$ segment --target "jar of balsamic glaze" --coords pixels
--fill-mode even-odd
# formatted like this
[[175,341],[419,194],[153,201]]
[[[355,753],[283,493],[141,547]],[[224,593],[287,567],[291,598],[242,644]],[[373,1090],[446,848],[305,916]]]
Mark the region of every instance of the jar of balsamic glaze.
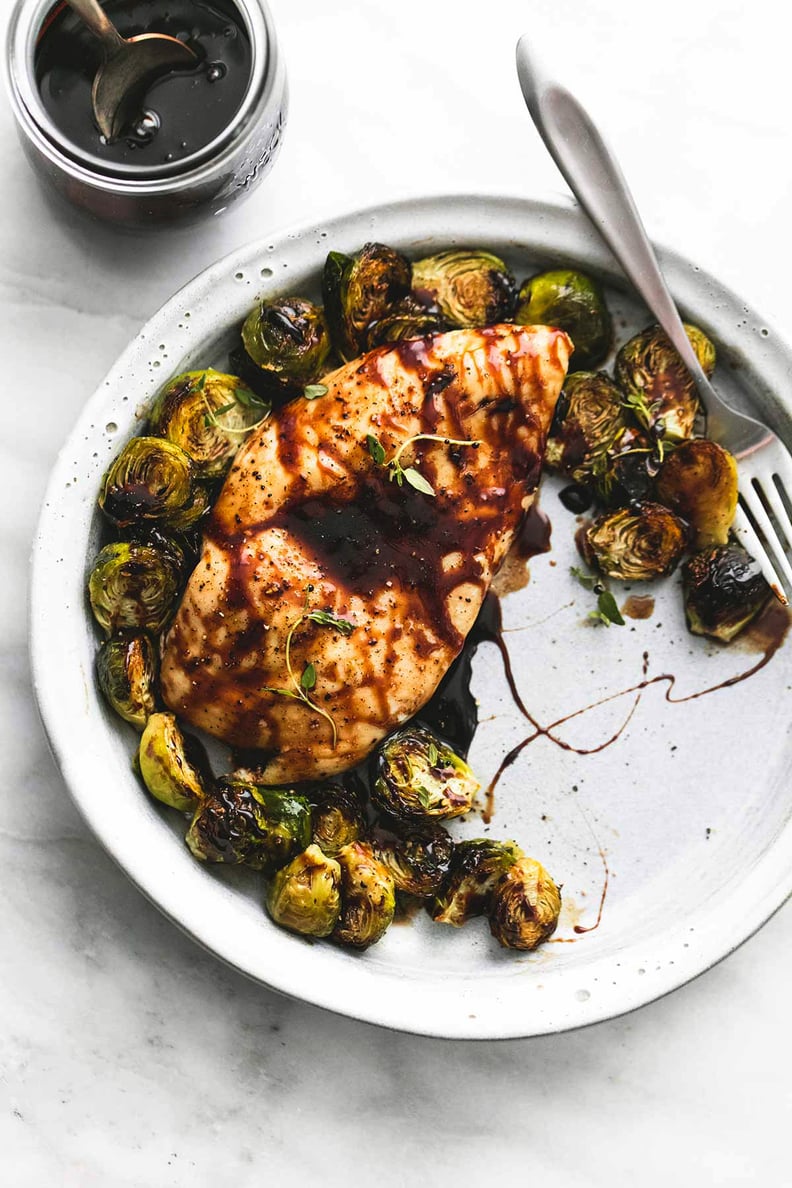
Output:
[[23,148],[39,175],[72,203],[93,216],[130,227],[148,227],[218,215],[247,194],[266,176],[277,153],[285,120],[287,97],[285,70],[266,0],[101,0],[108,15],[124,38],[143,32],[163,32],[186,42],[197,54],[196,66],[165,75],[149,88],[139,114],[120,139],[108,144],[101,136],[92,116],[91,87],[102,49],[63,0],[18,0],[10,21],[7,59],[8,85]]

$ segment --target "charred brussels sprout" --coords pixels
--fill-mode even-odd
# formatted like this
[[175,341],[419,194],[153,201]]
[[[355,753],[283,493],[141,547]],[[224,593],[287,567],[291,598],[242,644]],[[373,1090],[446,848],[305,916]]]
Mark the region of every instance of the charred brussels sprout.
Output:
[[194,857],[205,861],[246,865],[270,873],[283,866],[296,854],[306,849],[310,842],[310,809],[307,800],[287,789],[265,787],[221,777],[214,791],[198,808],[187,833],[186,841]]
[[193,493],[188,503],[168,520],[168,529],[180,534],[188,533],[196,528],[208,514],[212,506],[212,498],[208,488],[202,484],[195,484]]
[[343,846],[361,838],[365,831],[365,818],[361,802],[355,794],[338,784],[331,784],[322,790],[317,796],[311,812],[312,828],[312,841],[320,847],[328,855],[335,855]]
[[445,330],[445,323],[438,309],[432,306],[426,306],[413,297],[409,295],[384,312],[382,316],[368,326],[365,336],[365,348],[369,349],[410,339],[425,337]]
[[224,476],[245,434],[270,411],[238,377],[210,370],[185,372],[170,380],[159,393],[149,415],[148,431],[153,435],[164,438],[180,446],[190,458],[196,471],[202,478],[213,479]]
[[437,306],[443,318],[452,327],[480,327],[511,320],[515,304],[516,288],[514,280],[503,260],[488,252],[478,250],[452,249],[421,260],[413,264],[412,277],[413,292],[418,299]]
[[568,334],[574,345],[570,371],[590,371],[602,362],[610,350],[613,336],[612,323],[600,286],[590,277],[578,271],[561,269],[541,273],[525,281],[519,291],[515,322],[525,325],[549,325],[559,328]]
[[107,701],[120,716],[140,731],[144,729],[147,719],[155,710],[155,694],[157,670],[157,656],[153,643],[146,634],[129,634],[113,636],[101,646],[96,661],[98,683]]
[[341,868],[335,859],[324,854],[319,845],[312,844],[274,875],[266,896],[267,911],[276,923],[289,930],[306,936],[327,937],[333,932],[339,918],[341,907],[340,887]]
[[446,831],[441,826],[425,827],[410,829],[401,834],[376,845],[377,854],[390,872],[397,890],[420,898],[427,898],[438,893],[447,875],[454,848],[454,844]]
[[371,796],[378,807],[396,817],[447,819],[465,814],[471,809],[479,784],[466,762],[455,753],[451,747],[422,726],[410,726],[394,734],[380,747],[375,759],[375,780]]
[[132,438],[112,464],[105,476],[99,498],[99,505],[107,517],[118,526],[123,527],[139,522],[167,523],[170,518],[178,514],[191,499],[193,492],[193,468],[189,457],[179,445],[159,437],[143,436]]
[[608,513],[597,518],[584,532],[580,545],[585,559],[607,576],[623,580],[648,580],[663,576],[673,571],[686,547],[686,530],[681,520],[666,508],[649,501]]
[[119,541],[105,546],[98,555],[88,581],[90,603],[96,620],[108,635],[126,629],[139,629],[156,634],[160,632],[173,613],[179,593],[181,576],[180,567],[173,553],[152,545],[129,541]]
[[181,731],[172,713],[152,713],[141,736],[138,758],[140,773],[150,794],[163,803],[182,812],[193,812],[203,801],[211,785],[211,778],[205,753],[197,739]]
[[323,300],[334,346],[344,360],[351,360],[368,347],[368,329],[372,323],[378,323],[410,292],[411,264],[402,254],[383,244],[367,243],[354,258],[338,252],[330,252],[326,260],[322,281]]
[[503,947],[521,950],[532,950],[550,937],[557,927],[561,906],[561,897],[559,889],[544,867],[533,859],[523,856],[509,868],[493,888],[489,914],[491,932]]
[[263,302],[250,313],[242,328],[242,340],[246,354],[259,369],[266,381],[275,389],[285,390],[290,394],[296,394],[323,374],[330,354],[331,344],[325,315],[322,308],[303,298],[289,297],[270,302]]
[[732,543],[698,552],[688,559],[683,568],[683,582],[685,609],[688,626],[692,633],[707,636],[728,643],[757,616],[770,597],[771,589],[762,574],[759,566],[743,548]]
[[685,442],[672,452],[663,464],[656,481],[657,498],[687,521],[693,533],[695,547],[701,549],[715,544],[726,545],[737,506],[738,496],[737,466],[733,456],[716,443],[708,439],[700,438]]
[[[651,326],[625,343],[617,354],[614,373],[616,381],[624,392],[628,406],[643,426],[655,436],[677,441],[692,437],[699,408],[699,401],[694,382],[678,354],[663,331],[657,326]],[[709,377],[715,367],[715,347],[701,330],[687,323],[684,327],[704,373]]]
[[620,391],[606,373],[579,371],[567,378],[559,402],[551,435],[547,443],[546,461],[550,466],[567,474],[577,482],[586,483],[607,464],[607,456],[626,427]]
[[459,927],[472,917],[486,913],[489,907],[490,895],[495,884],[522,855],[522,850],[513,842],[500,842],[488,839],[472,839],[460,842],[455,845],[446,879],[432,906],[431,915],[435,921]]
[[656,446],[642,429],[628,425],[619,435],[608,452],[594,457],[591,466],[592,483],[600,500],[610,506],[619,506],[653,498],[654,480],[659,468]]
[[357,841],[342,848],[336,857],[341,868],[341,913],[332,935],[341,944],[363,949],[378,941],[392,922],[396,904],[394,882],[389,870],[377,856],[369,844]]

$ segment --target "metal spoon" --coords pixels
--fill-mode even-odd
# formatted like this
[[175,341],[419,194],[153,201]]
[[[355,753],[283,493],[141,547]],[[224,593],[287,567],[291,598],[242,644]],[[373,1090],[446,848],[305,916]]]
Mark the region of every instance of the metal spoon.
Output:
[[172,69],[194,65],[197,60],[196,54],[180,40],[164,34],[146,33],[127,39],[123,38],[108,18],[97,0],[66,0],[85,26],[101,41],[104,51],[104,61],[95,75],[92,91],[94,117],[101,133],[110,142],[116,140],[135,117],[143,91],[160,75]]

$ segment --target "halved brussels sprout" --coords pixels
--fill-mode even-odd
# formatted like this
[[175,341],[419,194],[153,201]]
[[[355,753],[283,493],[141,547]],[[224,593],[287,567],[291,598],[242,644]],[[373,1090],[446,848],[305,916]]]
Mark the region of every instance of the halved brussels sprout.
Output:
[[377,841],[376,850],[379,857],[389,869],[397,890],[421,898],[427,898],[438,893],[447,875],[455,845],[446,831],[439,825],[431,826],[427,823],[419,828],[412,828],[385,841]]
[[212,509],[212,498],[208,488],[201,483],[196,483],[191,497],[187,504],[179,511],[169,518],[167,528],[181,535],[189,533],[196,528]]
[[149,717],[156,709],[155,697],[157,670],[157,653],[151,640],[147,635],[126,633],[114,636],[102,644],[96,659],[98,683],[107,701],[118,714],[137,729],[142,732]]
[[536,860],[523,856],[509,868],[493,888],[489,916],[491,932],[503,947],[527,951],[532,950],[550,937],[557,927],[561,906],[560,890],[543,866]]
[[166,522],[181,511],[192,498],[193,467],[189,457],[177,444],[159,437],[141,436],[131,439],[111,465],[104,478],[98,502],[105,515],[116,525],[123,527],[139,522]]
[[324,853],[333,856],[344,846],[363,837],[366,825],[362,803],[356,794],[339,784],[331,784],[322,789],[317,795],[312,808],[312,841],[320,847]]
[[380,747],[375,757],[375,779],[372,790],[372,800],[382,809],[396,817],[447,819],[465,814],[472,808],[475,795],[480,785],[467,763],[455,753],[451,747],[422,726],[411,725],[395,733]]
[[409,294],[412,266],[402,254],[383,244],[367,243],[357,255],[352,257],[339,252],[330,252],[326,260],[322,281],[323,300],[334,346],[344,360],[349,361],[367,348],[368,327],[384,318],[392,307]]
[[512,865],[524,855],[517,843],[511,841],[503,842],[487,839],[471,839],[459,842],[455,845],[446,879],[431,908],[431,915],[435,921],[459,927],[473,916],[484,914],[488,910],[491,892],[495,884]]
[[337,856],[341,869],[341,913],[332,935],[340,943],[360,949],[364,949],[377,942],[386,931],[393,919],[396,903],[394,883],[390,872],[368,843],[357,841],[342,847]]
[[606,513],[592,522],[580,538],[581,551],[588,563],[610,577],[625,580],[648,580],[663,576],[673,571],[686,547],[687,539],[685,524],[666,507],[647,501],[629,507]]
[[414,262],[412,272],[412,290],[418,299],[430,305],[436,305],[446,322],[453,327],[480,327],[511,320],[515,305],[516,287],[514,279],[502,259],[486,251],[471,249],[451,249]]
[[558,404],[546,450],[545,460],[547,465],[569,475],[575,482],[587,483],[601,467],[626,426],[620,391],[605,372],[579,371],[567,377]]
[[591,466],[592,484],[600,500],[611,507],[653,499],[655,477],[659,468],[656,443],[652,443],[646,433],[641,429],[628,424],[619,435],[607,453],[593,456]]
[[322,308],[301,297],[286,297],[270,302],[263,302],[252,310],[242,327],[242,340],[246,354],[259,369],[272,388],[284,390],[295,395],[323,374],[331,351],[331,343],[325,314]]
[[[695,384],[674,347],[659,326],[650,326],[623,345],[616,357],[614,374],[616,381],[625,393],[628,406],[642,425],[656,436],[674,441],[683,440],[692,436],[700,406]],[[715,366],[716,357],[714,345],[700,329],[685,323],[685,330],[705,375],[710,376]]]
[[445,329],[445,323],[437,307],[424,305],[412,295],[408,295],[385,311],[380,318],[370,323],[365,332],[365,349],[371,349],[380,346],[415,338],[421,338],[441,332]]
[[758,565],[743,548],[733,542],[694,554],[688,559],[683,568],[683,585],[686,617],[689,629],[693,634],[704,635],[728,643],[756,617],[771,596],[771,590]]
[[140,629],[155,634],[160,632],[174,612],[180,589],[181,573],[174,554],[152,545],[131,541],[119,541],[106,545],[98,554],[88,581],[90,603],[96,620],[109,635],[125,629]]
[[603,362],[611,347],[613,336],[612,322],[599,284],[592,278],[581,272],[568,269],[556,269],[539,274],[525,281],[519,291],[515,322],[525,325],[550,325],[565,331],[573,342],[574,348],[569,371],[591,371]]
[[159,801],[182,812],[192,812],[202,804],[211,787],[212,779],[204,749],[197,739],[181,731],[173,714],[163,712],[151,714],[141,737],[138,755],[139,770],[149,792]]
[[224,476],[248,430],[270,411],[238,377],[209,369],[183,373],[170,380],[161,390],[149,414],[148,430],[150,434],[164,438],[180,446],[191,459],[196,472],[203,478],[212,479]]
[[338,921],[341,909],[340,885],[341,879],[341,867],[335,859],[324,854],[319,845],[312,844],[274,874],[267,892],[265,903],[270,916],[277,924],[299,934],[316,937],[327,937],[332,933]]
[[732,455],[715,442],[704,438],[696,438],[683,443],[665,460],[656,480],[656,491],[658,500],[681,516],[688,524],[694,535],[694,546],[699,549],[718,544],[726,544],[737,507],[738,497],[737,465]]
[[241,864],[270,873],[280,868],[310,844],[310,808],[307,800],[288,789],[260,786],[224,777],[218,780],[214,792],[199,805],[186,836],[187,845],[196,858],[211,862]]

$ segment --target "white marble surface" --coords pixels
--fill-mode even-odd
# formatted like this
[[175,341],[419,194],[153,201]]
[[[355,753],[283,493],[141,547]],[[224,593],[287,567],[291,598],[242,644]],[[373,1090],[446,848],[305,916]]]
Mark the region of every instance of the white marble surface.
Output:
[[292,80],[291,120],[276,171],[246,206],[205,228],[158,237],[121,237],[50,209],[17,148],[9,111],[1,110],[0,341],[6,369],[0,455],[9,495],[3,502],[1,616],[3,782],[0,799],[0,1182],[10,1188],[262,1184],[297,1175],[333,1185],[370,1179],[382,1185],[490,1183],[507,1174],[551,1188],[609,1188],[624,1183],[782,1186],[790,1182],[786,1137],[790,1105],[788,1003],[792,966],[792,913],[787,906],[729,960],[660,1003],[585,1031],[531,1041],[465,1045],[394,1035],[280,999],[225,969],[160,917],[98,847],[78,816],[46,749],[32,697],[26,651],[26,560],[47,471],[78,410],[126,342],[170,292],[222,253],[277,226],[403,195],[477,188],[546,197],[564,191],[521,106],[512,65],[515,37],[537,22],[564,71],[608,130],[652,233],[719,275],[792,339],[792,300],[785,270],[791,266],[792,155],[789,150],[788,55],[792,18],[778,0],[668,0],[659,6],[604,0],[552,3],[347,0],[273,1]]

